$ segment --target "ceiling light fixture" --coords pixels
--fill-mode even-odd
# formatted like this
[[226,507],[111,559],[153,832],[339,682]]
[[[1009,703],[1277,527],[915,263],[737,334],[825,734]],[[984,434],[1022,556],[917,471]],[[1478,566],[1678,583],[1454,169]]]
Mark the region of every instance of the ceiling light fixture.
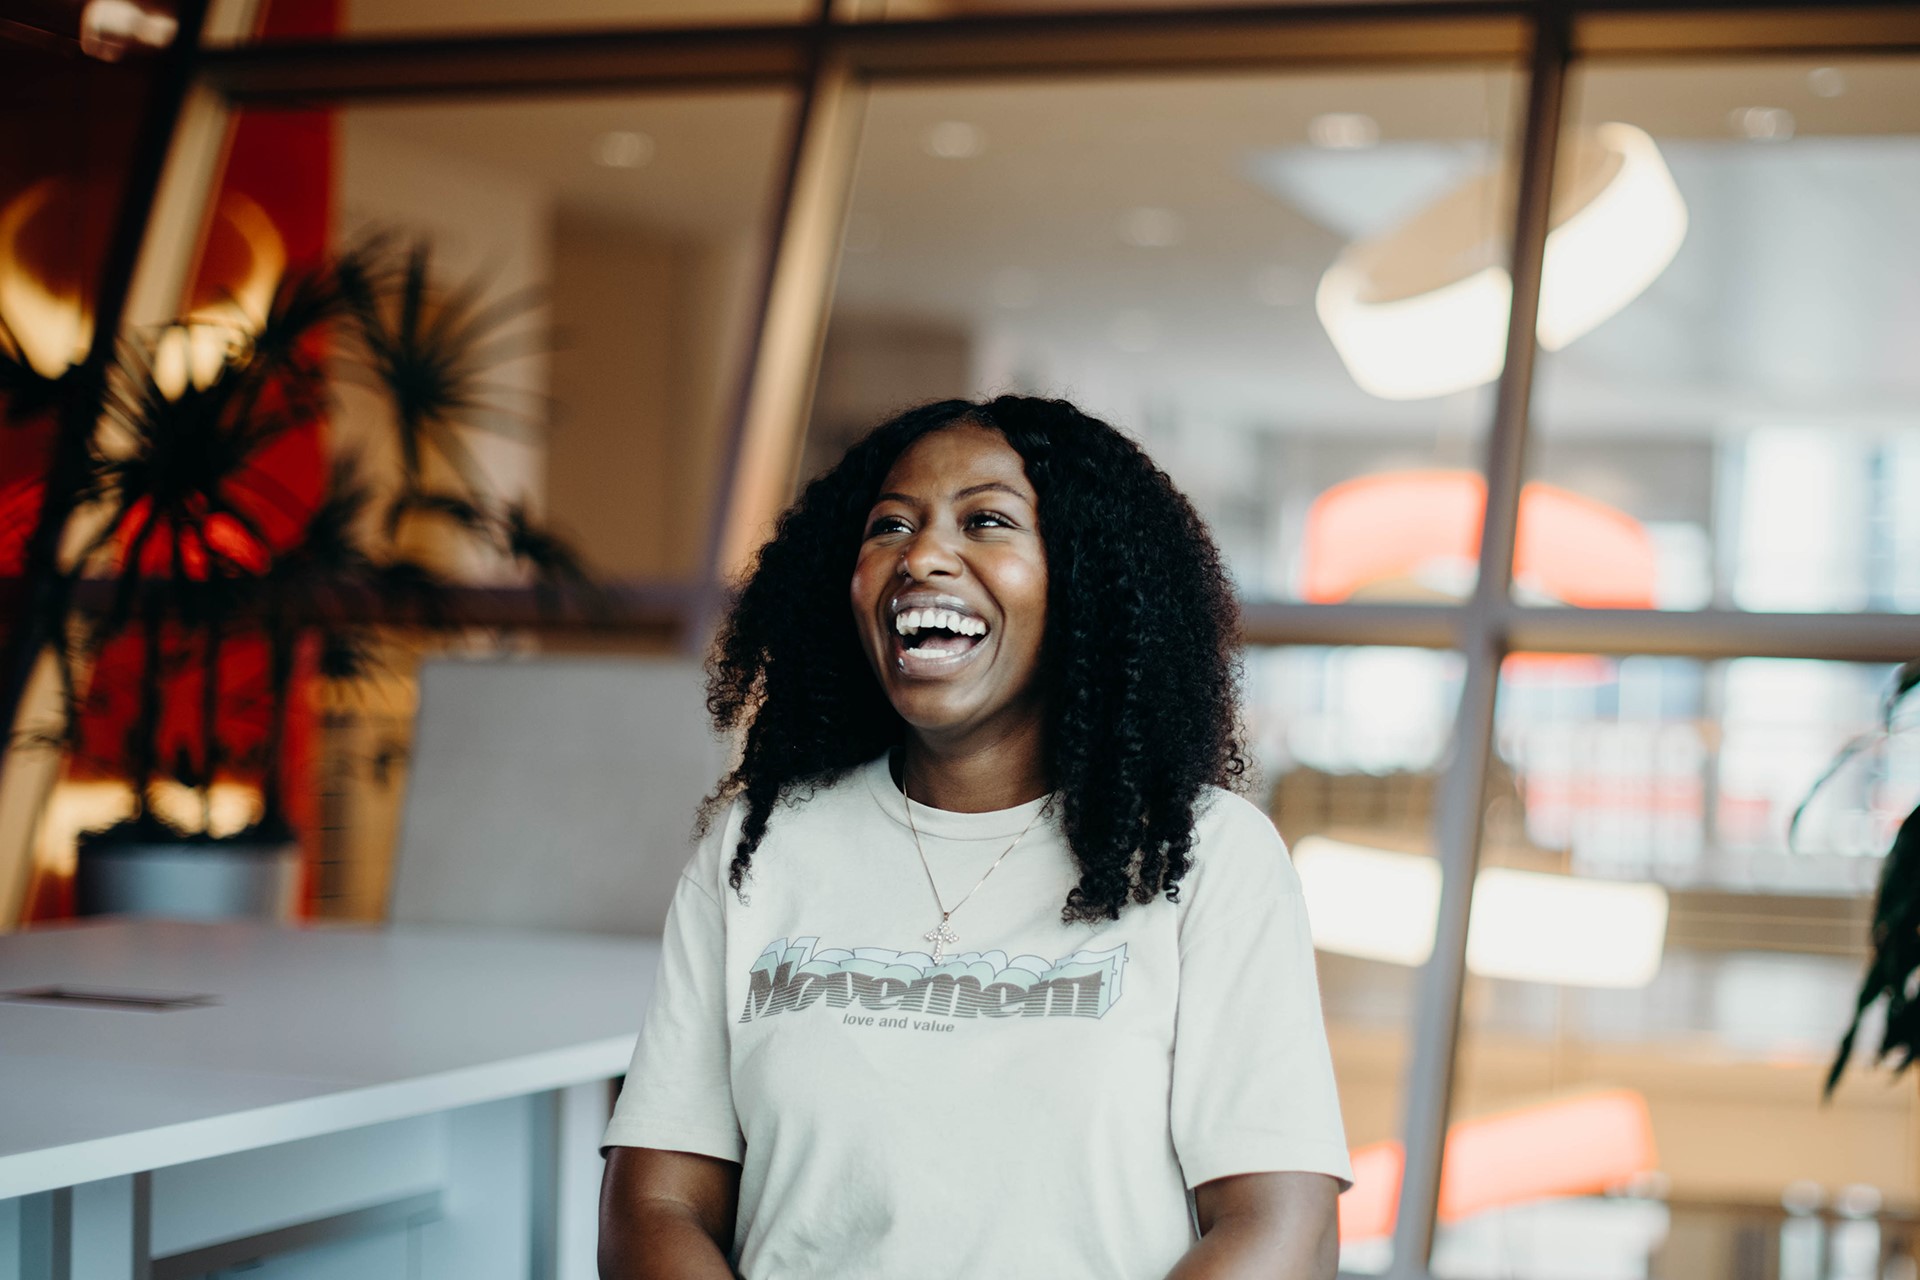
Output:
[[1181,216],[1169,208],[1144,206],[1132,209],[1123,216],[1120,223],[1120,236],[1127,244],[1142,248],[1164,248],[1177,244],[1184,238],[1185,226]]
[[[1504,263],[1507,242],[1491,212],[1511,207],[1512,171],[1502,167],[1472,177],[1385,234],[1348,245],[1323,275],[1314,300],[1322,323],[1345,366],[1361,388],[1383,399],[1412,400],[1447,394],[1491,382],[1503,369],[1512,280]],[[1686,207],[1654,141],[1631,124],[1609,123],[1578,135],[1562,153],[1545,255],[1537,334],[1543,348],[1558,351],[1624,308],[1662,273],[1680,248],[1688,223]]]
[[1735,109],[1729,113],[1729,124],[1733,131],[1749,140],[1766,142],[1787,140],[1793,137],[1796,122],[1792,113],[1784,108],[1752,106]]
[[604,167],[618,169],[634,169],[642,167],[651,161],[658,149],[651,135],[635,131],[610,131],[601,135],[595,144],[593,154],[595,162]]
[[[1571,986],[1611,988],[1643,988],[1657,975],[1662,959],[1668,912],[1667,892],[1655,884],[1608,881],[1495,867],[1480,872],[1475,881],[1466,956],[1469,970],[1481,976]],[[1315,947],[1328,952],[1407,966],[1424,964],[1432,951],[1441,886],[1439,861],[1423,855],[1391,852],[1311,835],[1296,842],[1291,856],[1305,894]]]
[[170,46],[178,30],[178,20],[169,14],[151,12],[128,0],[87,0],[80,14],[79,39],[83,53],[103,61],[117,62],[132,48],[161,49]]
[[1844,95],[1848,88],[1847,77],[1840,68],[1830,66],[1816,67],[1808,73],[1807,80],[1809,91],[1817,97],[1831,99]]
[[1362,113],[1334,112],[1314,116],[1308,126],[1308,139],[1314,146],[1335,150],[1356,150],[1371,147],[1378,142],[1380,134],[1377,122],[1371,117]]
[[971,159],[981,154],[985,146],[984,131],[971,123],[960,121],[944,121],[928,127],[922,135],[921,146],[925,154],[942,159]]

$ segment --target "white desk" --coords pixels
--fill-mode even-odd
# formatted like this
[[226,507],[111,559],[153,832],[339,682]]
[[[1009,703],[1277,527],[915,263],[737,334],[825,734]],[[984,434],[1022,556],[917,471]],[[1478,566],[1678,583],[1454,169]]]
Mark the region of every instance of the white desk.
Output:
[[591,1278],[599,1135],[609,1109],[608,1080],[625,1070],[657,964],[655,940],[415,926],[388,930],[115,920],[0,936],[0,992],[54,986],[211,997],[211,1003],[159,1012],[76,1004],[0,1002],[0,1280],[175,1280],[267,1258],[248,1280]]

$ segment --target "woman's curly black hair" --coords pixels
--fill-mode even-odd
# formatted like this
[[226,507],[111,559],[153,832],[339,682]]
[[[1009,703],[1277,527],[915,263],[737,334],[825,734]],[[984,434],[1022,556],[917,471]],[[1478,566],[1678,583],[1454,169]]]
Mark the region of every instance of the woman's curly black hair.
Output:
[[946,400],[908,410],[870,432],[784,511],[723,624],[708,666],[708,709],[721,730],[745,729],[743,757],[702,807],[702,830],[725,803],[740,798],[746,808],[729,880],[738,892],[778,802],[797,802],[904,739],[904,727],[868,666],[848,601],[848,585],[874,496],[894,463],[917,439],[946,427],[974,423],[997,430],[1019,454],[1038,497],[1038,521],[1050,578],[1040,661],[1046,700],[1045,763],[1080,877],[1062,909],[1066,922],[1116,918],[1129,901],[1145,904],[1162,891],[1177,902],[1179,882],[1190,869],[1196,804],[1207,785],[1232,786],[1247,773],[1239,726],[1238,612],[1216,548],[1193,506],[1131,440],[1065,401],[1005,395],[985,402]]

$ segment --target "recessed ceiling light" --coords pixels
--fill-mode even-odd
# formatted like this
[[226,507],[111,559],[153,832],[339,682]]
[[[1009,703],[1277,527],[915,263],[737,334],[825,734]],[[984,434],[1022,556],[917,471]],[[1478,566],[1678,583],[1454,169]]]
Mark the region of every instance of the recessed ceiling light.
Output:
[[928,155],[943,159],[969,159],[978,156],[984,149],[984,134],[976,125],[961,121],[946,121],[932,125],[925,130],[921,139],[921,147]]
[[656,150],[654,139],[648,134],[632,131],[610,131],[602,135],[595,144],[593,154],[595,162],[604,167],[620,169],[632,169],[642,167],[652,159]]
[[1031,307],[1039,300],[1039,282],[1034,272],[1025,268],[1009,267],[995,273],[990,282],[990,293],[995,304],[1006,309],[1019,310]]
[[1159,207],[1143,206],[1128,211],[1122,218],[1120,224],[1120,234],[1125,243],[1144,248],[1157,248],[1168,247],[1180,242],[1184,235],[1184,220],[1173,210]]
[[1795,119],[1792,113],[1784,108],[1754,106],[1734,109],[1728,116],[1730,126],[1738,134],[1753,141],[1782,141],[1792,138],[1795,128]]
[[1342,150],[1363,149],[1375,145],[1379,139],[1379,126],[1373,118],[1363,113],[1333,112],[1315,116],[1308,124],[1308,136],[1313,145],[1328,149]]
[[130,0],[88,0],[80,10],[79,37],[82,53],[107,62],[117,62],[129,49],[137,47],[159,49],[169,47],[177,33],[178,23],[172,15],[150,12]]
[[1836,98],[1843,95],[1848,87],[1846,75],[1838,68],[1829,66],[1814,68],[1808,73],[1807,80],[1809,91],[1819,98]]

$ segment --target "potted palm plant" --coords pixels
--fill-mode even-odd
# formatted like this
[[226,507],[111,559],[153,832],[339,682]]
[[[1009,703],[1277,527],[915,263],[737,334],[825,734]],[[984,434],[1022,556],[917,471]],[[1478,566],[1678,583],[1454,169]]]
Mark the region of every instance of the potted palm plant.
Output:
[[[211,831],[211,788],[226,760],[219,725],[223,664],[249,585],[286,544],[298,507],[260,463],[277,441],[315,422],[325,406],[325,376],[316,342],[323,327],[342,311],[340,294],[325,271],[283,281],[258,329],[195,378],[183,351],[191,331],[181,325],[123,343],[109,378],[105,411],[82,501],[103,514],[96,532],[66,570],[75,579],[94,574],[105,560],[114,588],[108,608],[89,622],[80,648],[94,659],[93,703],[131,694],[133,703],[118,761],[132,792],[133,810],[124,820],[80,836],[75,885],[76,908],[83,914],[136,910],[185,915],[285,915],[297,890],[297,849],[288,840],[218,839]],[[199,752],[164,741],[169,695],[179,693],[186,664],[198,666]],[[155,810],[154,788],[164,773],[201,791],[201,829],[182,830]]]
[[[488,371],[528,347],[511,326],[530,308],[526,294],[488,302],[477,285],[436,289],[426,247],[376,236],[321,267],[285,278],[261,321],[196,371],[179,354],[184,325],[122,343],[83,499],[101,520],[63,572],[62,608],[84,577],[111,578],[109,604],[73,634],[63,616],[52,628],[67,711],[61,746],[83,751],[75,667],[92,662],[88,702],[125,701],[127,732],[110,753],[134,794],[130,815],[80,837],[75,888],[79,913],[136,912],[193,916],[289,914],[299,882],[297,834],[287,812],[283,768],[300,646],[315,639],[321,679],[352,680],[368,673],[376,649],[367,626],[337,621],[352,603],[391,602],[429,628],[463,625],[444,578],[398,549],[408,521],[439,520],[525,569],[549,604],[571,599],[597,609],[605,600],[577,552],[518,503],[496,501],[466,454],[459,427],[489,404]],[[380,391],[405,465],[384,513],[355,456],[335,457],[318,500],[304,499],[262,463],[272,450],[327,413],[329,377],[345,369]],[[252,750],[233,753],[223,739],[224,661],[237,643],[263,652],[263,724]],[[241,831],[212,833],[212,787],[218,774],[238,770],[260,778],[260,812]],[[179,826],[156,810],[154,787],[168,776],[201,794],[199,828]],[[448,462],[455,481],[429,484],[424,459],[431,452]],[[176,735],[183,718],[195,727],[187,742]]]
[[[1896,1074],[1912,1065],[1920,1054],[1920,809],[1919,805],[1900,823],[1883,861],[1870,926],[1872,954],[1844,1034],[1824,1086],[1823,1095],[1830,1097],[1854,1051],[1856,1040],[1868,1011],[1885,1000],[1885,1025],[1873,1059],[1877,1065],[1893,1057]],[[1899,669],[1884,701],[1879,729],[1848,744],[1813,789],[1815,793],[1848,762],[1879,744],[1896,731],[1896,715],[1920,682],[1920,660],[1910,660]],[[1790,839],[1809,803],[1803,801],[1790,828]]]

